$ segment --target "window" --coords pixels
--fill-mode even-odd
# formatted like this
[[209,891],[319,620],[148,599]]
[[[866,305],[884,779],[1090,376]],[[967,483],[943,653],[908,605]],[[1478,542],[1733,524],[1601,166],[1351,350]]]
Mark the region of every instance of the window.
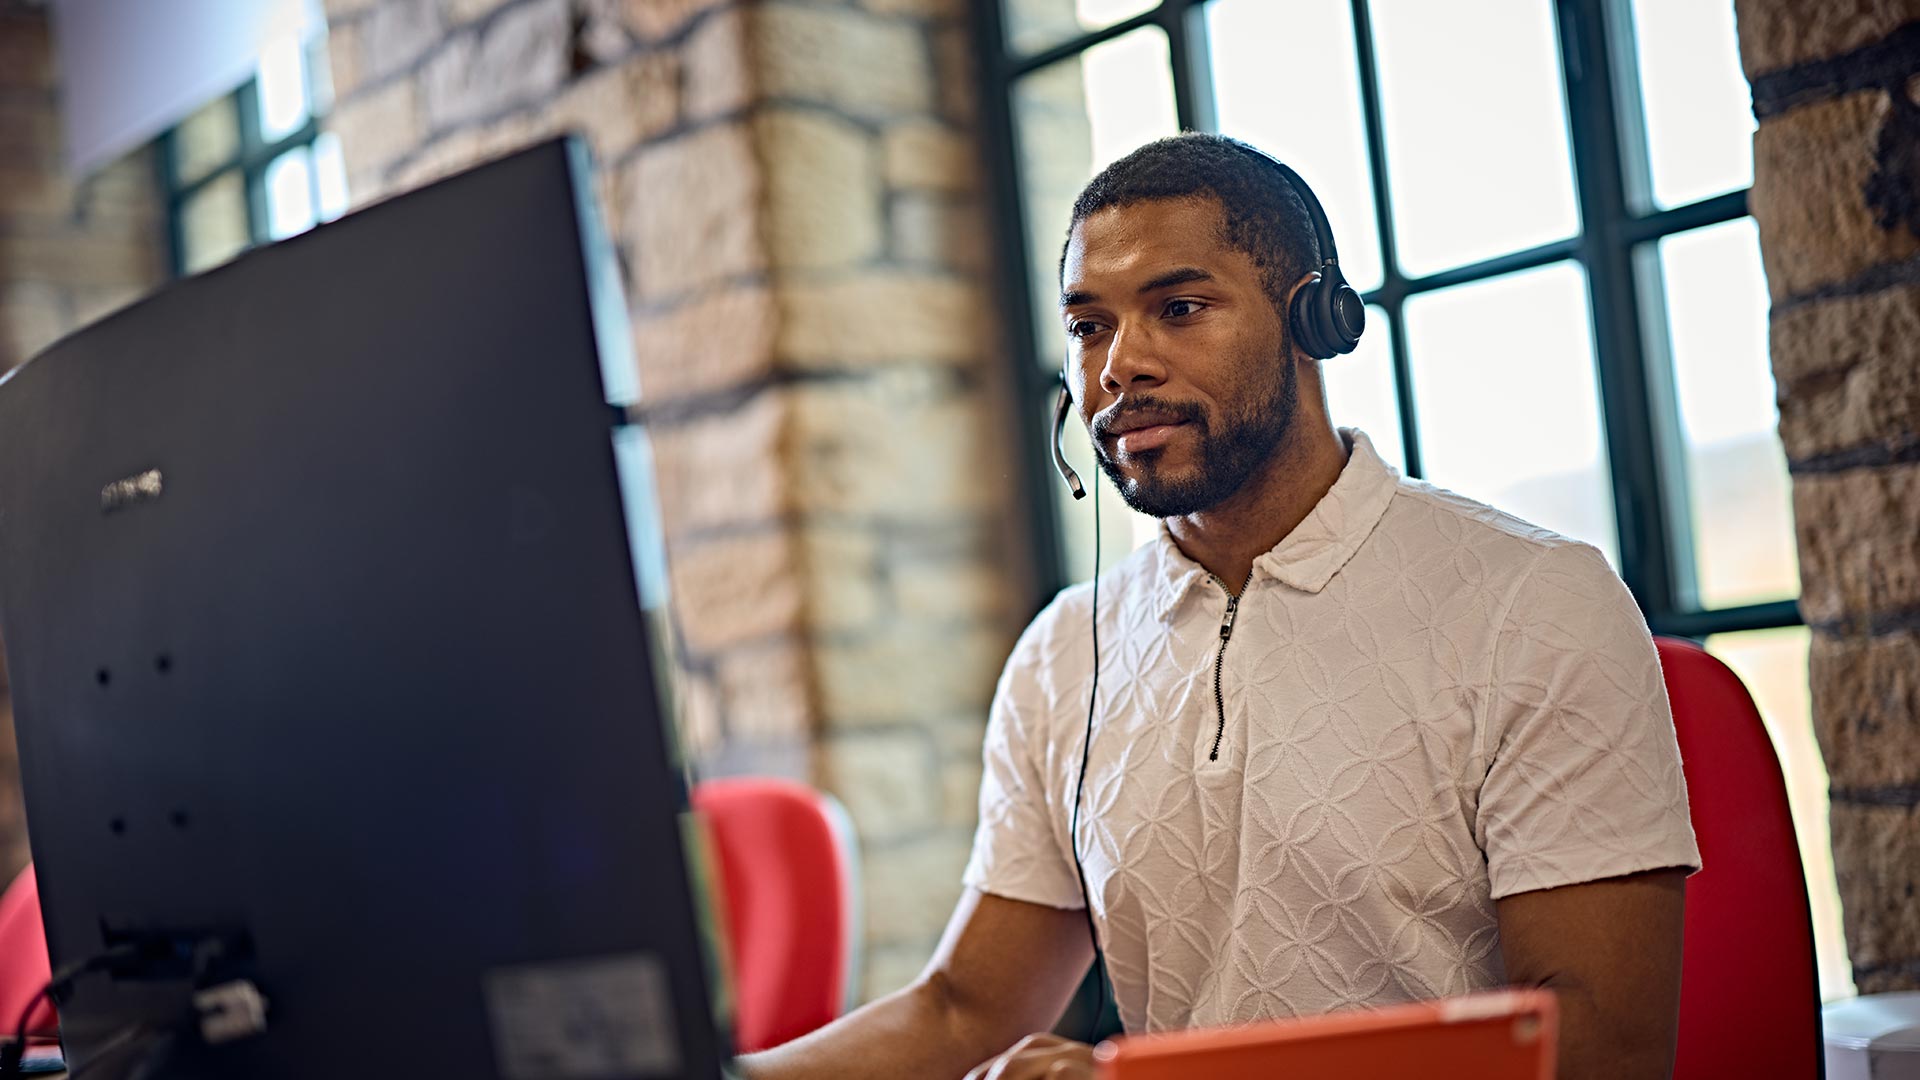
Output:
[[207,104],[161,137],[162,172],[168,201],[175,274],[192,274],[224,262],[250,247],[294,235],[346,212],[347,194],[338,139],[319,130],[317,119],[332,101],[324,36],[317,35],[305,43],[289,38],[271,45],[262,56],[256,76],[235,91]]
[[[1093,170],[1145,141],[1181,127],[1234,134],[1279,155],[1311,182],[1329,214],[1350,279],[1370,303],[1368,331],[1358,352],[1325,362],[1325,378],[1336,423],[1358,423],[1396,467],[1599,546],[1623,576],[1655,632],[1701,639],[1747,679],[1781,749],[1805,851],[1826,997],[1851,993],[1827,843],[1824,772],[1812,739],[1787,472],[1777,439],[1758,236],[1746,212],[1753,120],[1736,50],[1732,6],[1713,0],[1492,0],[1468,6],[1409,0],[1003,0],[978,6],[988,83],[986,129],[998,152],[1006,249],[1027,254],[1010,272],[1018,371],[1030,400],[1035,536],[1046,572],[1034,606],[1093,566],[1093,519],[1054,483],[1046,447],[1061,354],[1055,269],[1071,199]],[[1112,561],[1154,532],[1108,489],[1100,502],[1102,556]],[[1084,479],[1095,476],[1084,438],[1069,438],[1069,456]]]

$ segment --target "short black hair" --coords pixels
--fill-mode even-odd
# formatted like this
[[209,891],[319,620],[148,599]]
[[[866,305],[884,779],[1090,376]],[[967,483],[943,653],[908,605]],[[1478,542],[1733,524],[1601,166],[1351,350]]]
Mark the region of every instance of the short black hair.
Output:
[[1226,245],[1249,256],[1260,270],[1264,287],[1278,311],[1293,283],[1321,264],[1319,246],[1305,203],[1289,183],[1251,147],[1222,135],[1188,132],[1147,143],[1106,167],[1086,184],[1074,202],[1058,273],[1063,280],[1066,250],[1074,228],[1095,212],[1149,200],[1211,197],[1221,204]]

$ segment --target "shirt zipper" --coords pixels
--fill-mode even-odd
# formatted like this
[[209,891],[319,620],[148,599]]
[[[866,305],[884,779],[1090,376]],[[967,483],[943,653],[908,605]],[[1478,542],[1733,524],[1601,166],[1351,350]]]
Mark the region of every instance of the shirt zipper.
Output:
[[1250,571],[1246,581],[1238,592],[1230,591],[1225,582],[1215,575],[1209,574],[1209,578],[1229,595],[1219,631],[1220,643],[1216,653],[1213,676],[1217,721],[1216,735],[1209,756],[1209,761],[1217,761],[1224,732],[1225,719],[1222,686],[1222,674],[1225,648],[1230,640],[1239,602],[1247,587],[1251,582],[1252,574]]

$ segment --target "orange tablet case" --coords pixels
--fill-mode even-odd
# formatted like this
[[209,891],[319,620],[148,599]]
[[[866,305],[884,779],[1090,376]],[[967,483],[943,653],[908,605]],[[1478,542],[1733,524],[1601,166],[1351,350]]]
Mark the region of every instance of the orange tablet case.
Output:
[[1404,1077],[1451,1080],[1552,1080],[1555,1060],[1557,1005],[1551,992],[1540,990],[1502,990],[1436,1001],[1221,1028],[1115,1038],[1094,1050],[1102,1080],[1244,1080],[1322,1076],[1351,1080]]

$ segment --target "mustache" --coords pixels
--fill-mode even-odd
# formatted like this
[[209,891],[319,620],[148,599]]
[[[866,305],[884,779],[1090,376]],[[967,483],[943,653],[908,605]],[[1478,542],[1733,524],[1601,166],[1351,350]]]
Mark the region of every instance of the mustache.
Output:
[[1113,437],[1113,429],[1122,423],[1145,417],[1156,423],[1195,423],[1204,430],[1206,426],[1206,413],[1200,406],[1191,402],[1171,402],[1152,397],[1138,397],[1112,407],[1094,416],[1089,426],[1090,433],[1096,440],[1105,440]]

